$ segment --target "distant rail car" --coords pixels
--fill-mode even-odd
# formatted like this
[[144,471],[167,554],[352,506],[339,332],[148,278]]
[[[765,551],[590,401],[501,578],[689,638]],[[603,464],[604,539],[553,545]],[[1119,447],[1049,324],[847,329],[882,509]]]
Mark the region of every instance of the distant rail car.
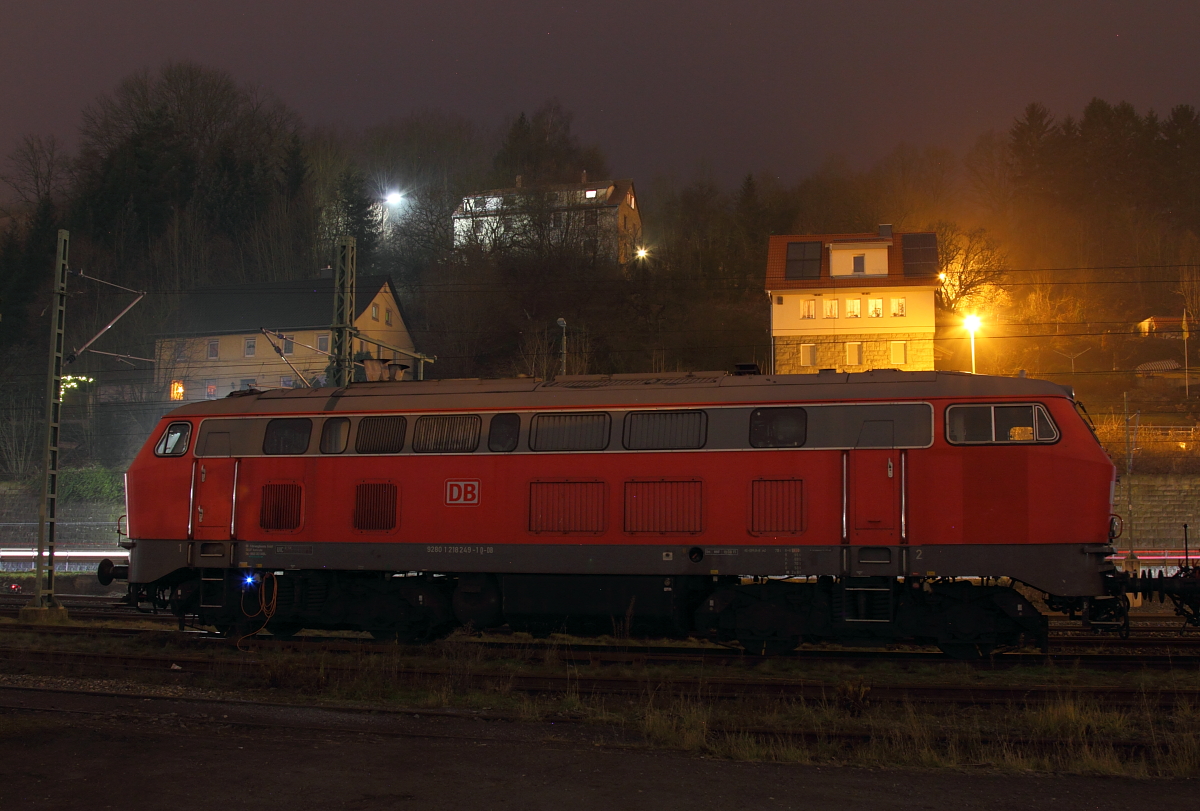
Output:
[[[107,558],[125,565],[128,560],[128,551],[119,550],[55,550],[55,572],[82,572],[95,571],[99,563]],[[0,548],[0,572],[26,572],[35,570],[37,553],[36,549],[24,548]],[[47,553],[43,552],[43,560],[48,558]]]
[[1127,628],[1126,580],[1112,565],[1114,467],[1078,410],[1069,389],[1044,381],[936,372],[771,376],[708,373],[354,384],[341,388],[253,391],[183,407],[165,416],[127,472],[128,571],[109,561],[103,577],[128,577],[131,602],[151,602],[231,632],[262,626],[283,636],[305,627],[361,630],[406,640],[431,640],[463,624],[547,633],[687,635],[737,641],[756,653],[789,650],[804,640],[915,641],[968,657],[1025,639],[1045,644],[1048,621],[1018,590],[991,579],[1008,577],[1044,594],[1047,605],[1101,628]]

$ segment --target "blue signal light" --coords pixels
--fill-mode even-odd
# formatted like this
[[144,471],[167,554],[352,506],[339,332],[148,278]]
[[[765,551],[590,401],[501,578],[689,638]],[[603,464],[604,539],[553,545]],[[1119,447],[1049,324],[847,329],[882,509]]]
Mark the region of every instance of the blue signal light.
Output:
[[250,588],[254,587],[257,583],[257,576],[251,573],[246,575],[243,582],[245,588]]

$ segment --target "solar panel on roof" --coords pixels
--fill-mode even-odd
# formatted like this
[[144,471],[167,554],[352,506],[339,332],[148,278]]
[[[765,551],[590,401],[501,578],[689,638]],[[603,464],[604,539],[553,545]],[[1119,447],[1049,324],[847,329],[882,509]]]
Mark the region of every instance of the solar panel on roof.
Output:
[[805,242],[791,242],[787,243],[785,274],[785,279],[791,280],[800,279],[816,279],[820,277],[822,243],[818,241],[807,241]]
[[939,265],[936,233],[913,233],[902,235],[903,268],[905,277],[936,276],[939,271]]

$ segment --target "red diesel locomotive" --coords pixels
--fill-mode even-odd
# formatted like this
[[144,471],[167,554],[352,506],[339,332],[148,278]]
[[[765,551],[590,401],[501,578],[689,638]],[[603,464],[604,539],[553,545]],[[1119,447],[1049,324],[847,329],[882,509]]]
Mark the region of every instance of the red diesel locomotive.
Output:
[[986,579],[1010,578],[1045,594],[1052,609],[1079,610],[1096,622],[1120,622],[1126,601],[1108,562],[1114,466],[1078,411],[1069,389],[1044,381],[937,372],[789,375],[707,373],[562,377],[556,380],[465,380],[352,384],[345,388],[237,392],[222,400],[187,405],[166,415],[127,473],[129,568],[102,565],[101,579],[128,576],[131,601],[150,603],[230,632],[250,632],[263,624],[283,636],[302,628],[357,629],[405,640],[433,639],[460,625],[549,632],[699,635],[740,642],[753,653],[787,651],[803,640],[916,641],[965,656],[1025,638],[1045,642],[1047,619],[1015,589]]

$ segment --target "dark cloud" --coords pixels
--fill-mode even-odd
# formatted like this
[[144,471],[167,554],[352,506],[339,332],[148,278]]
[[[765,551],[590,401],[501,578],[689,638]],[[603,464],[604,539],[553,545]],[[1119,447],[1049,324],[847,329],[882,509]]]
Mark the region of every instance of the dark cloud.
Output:
[[1200,76],[1194,68],[1194,43],[1200,40],[1200,12],[1195,2],[916,2],[717,2],[697,0],[592,3],[522,2],[224,2],[182,3],[65,1],[6,5],[0,18],[0,149],[6,154],[23,132],[52,133],[71,139],[84,105],[136,69],[182,58],[221,68],[275,92],[312,123],[362,127],[421,108],[441,108],[492,124],[554,96],[576,113],[576,129],[585,140],[601,143],[617,172],[643,178],[666,172],[688,173],[705,163],[726,182],[748,170],[773,169],[789,180],[836,152],[861,166],[903,141],[963,149],[984,130],[1005,127],[1029,101],[1041,101],[1056,112],[1077,112],[1091,97],[1130,101],[1141,109],[1200,103]]

